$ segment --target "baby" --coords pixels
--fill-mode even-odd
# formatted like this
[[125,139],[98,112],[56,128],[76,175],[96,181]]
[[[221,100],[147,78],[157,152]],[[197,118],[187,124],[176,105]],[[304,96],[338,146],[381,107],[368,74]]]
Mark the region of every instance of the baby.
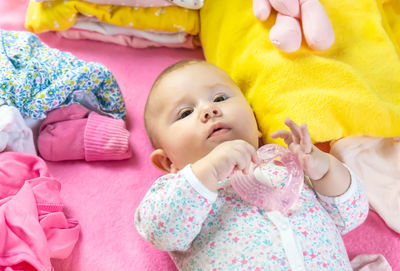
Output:
[[313,146],[306,124],[299,126],[289,119],[284,120],[290,131],[281,130],[271,134],[273,138],[283,138],[289,149],[297,155],[303,167],[304,173],[311,179],[311,185],[305,184],[295,208],[284,215],[276,211],[269,212],[244,202],[235,192],[231,186],[221,188],[220,181],[226,179],[236,170],[247,172],[250,164],[258,161],[256,153],[261,135],[253,112],[239,88],[224,71],[206,61],[190,60],[179,62],[169,67],[161,73],[155,82],[147,100],[144,117],[147,132],[155,149],[151,156],[153,165],[167,174],[157,179],[137,209],[135,217],[135,224],[139,233],[149,242],[162,250],[168,251],[180,270],[352,270],[340,235],[354,229],[366,219],[368,212],[367,199],[357,177],[335,158]]

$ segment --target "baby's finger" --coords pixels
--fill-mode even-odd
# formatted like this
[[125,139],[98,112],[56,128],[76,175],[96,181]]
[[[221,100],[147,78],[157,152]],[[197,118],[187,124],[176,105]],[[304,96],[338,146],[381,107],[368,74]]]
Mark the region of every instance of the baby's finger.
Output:
[[243,150],[242,158],[245,159],[246,165],[244,169],[241,171],[245,174],[248,174],[250,167],[251,169],[251,164],[252,162],[256,164],[260,163],[259,162],[259,159],[256,151],[254,147],[250,144],[246,142],[244,143],[242,152]]
[[307,124],[305,123],[303,123],[300,127],[301,132],[302,136],[301,135],[301,140],[300,144],[302,148],[302,151],[307,154],[312,152],[312,144],[311,137],[307,128]]
[[242,170],[246,168],[250,165],[252,157],[250,148],[255,149],[249,144],[245,144],[241,145],[237,145],[235,149],[234,160],[235,158],[235,163],[238,169]]
[[271,137],[275,139],[278,138],[282,138],[287,145],[289,145],[293,142],[293,138],[292,133],[286,130],[278,130],[270,135]]
[[293,121],[289,118],[286,118],[284,122],[290,129],[293,135],[293,141],[297,144],[299,144],[300,143],[301,133],[300,127]]
[[248,167],[249,165],[249,168],[252,161],[254,163],[257,164],[259,163],[259,160],[256,149],[250,144],[247,144],[246,149],[247,147],[247,151],[250,155],[250,159]]
[[248,157],[246,155],[237,159],[236,162],[237,168],[243,172],[245,174],[247,174],[247,170],[250,166],[250,156]]
[[291,152],[297,155],[300,153],[302,153],[302,152],[301,148],[299,144],[290,144],[288,147]]
[[251,161],[255,164],[259,164],[260,162],[260,160],[257,154],[257,152],[255,152],[251,154]]
[[259,164],[260,162],[258,155],[256,150],[251,146],[252,149],[250,153],[251,155],[251,162],[253,162],[255,164]]

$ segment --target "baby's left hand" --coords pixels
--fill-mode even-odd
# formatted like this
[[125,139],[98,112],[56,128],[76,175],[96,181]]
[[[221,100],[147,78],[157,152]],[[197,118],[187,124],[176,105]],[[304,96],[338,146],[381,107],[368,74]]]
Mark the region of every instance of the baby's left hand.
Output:
[[300,127],[293,121],[289,118],[286,118],[284,122],[286,126],[290,127],[290,131],[284,130],[279,130],[271,134],[271,138],[282,138],[292,152],[296,154],[301,164],[306,175],[313,180],[318,180],[322,178],[328,171],[330,167],[330,162],[329,155],[321,151],[316,147],[312,144],[310,135],[307,128],[307,124],[303,123]]

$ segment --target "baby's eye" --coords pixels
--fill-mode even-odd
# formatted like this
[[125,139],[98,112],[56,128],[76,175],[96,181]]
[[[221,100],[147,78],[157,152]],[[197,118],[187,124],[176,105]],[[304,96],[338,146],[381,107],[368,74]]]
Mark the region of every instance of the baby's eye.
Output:
[[226,100],[227,98],[227,96],[225,95],[219,95],[215,97],[213,101],[214,102],[221,102]]
[[179,119],[182,119],[190,115],[193,111],[192,109],[185,109],[187,110],[183,110],[179,115]]

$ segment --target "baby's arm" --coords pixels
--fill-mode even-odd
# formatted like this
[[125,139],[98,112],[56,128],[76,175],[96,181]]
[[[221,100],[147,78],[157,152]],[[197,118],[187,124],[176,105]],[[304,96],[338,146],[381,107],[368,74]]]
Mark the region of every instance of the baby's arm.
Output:
[[369,208],[367,197],[357,176],[351,172],[339,161],[331,155],[321,151],[313,145],[306,125],[302,124],[300,127],[287,117],[285,124],[290,128],[291,132],[284,130],[280,130],[270,135],[274,138],[281,137],[293,152],[296,153],[303,167],[305,174],[311,179],[313,187],[316,192],[321,203],[324,208],[330,215],[340,231],[343,234],[353,229],[362,223],[367,217]]
[[135,218],[135,224],[137,229],[141,236],[161,250],[170,251],[174,251],[178,250],[183,251],[189,248],[192,242],[200,231],[203,224],[212,208],[212,203],[216,200],[218,187],[218,181],[222,180],[230,175],[234,169],[245,170],[250,164],[251,160],[256,161],[257,159],[255,149],[248,143],[242,140],[234,140],[221,143],[216,147],[207,155],[191,165],[187,166],[176,174],[168,174],[158,179],[148,192],[136,211]]
[[342,234],[344,234],[350,231],[358,226],[362,224],[367,217],[369,208],[367,197],[365,192],[358,177],[349,169],[351,177],[351,184],[347,191],[343,194],[337,197],[328,197],[317,193],[318,198],[321,204],[324,208],[327,211]]
[[188,249],[193,241],[200,231],[203,223],[207,217],[212,208],[212,204],[216,200],[217,194],[210,192],[201,185],[194,175],[189,165],[182,170],[175,174],[169,174],[161,177],[155,182],[147,193],[136,211],[135,218],[135,225],[140,235],[146,240],[160,249],[166,251],[183,251]]
[[351,177],[349,172],[345,166],[333,156],[320,150],[312,144],[310,135],[306,124],[302,124],[300,127],[287,117],[285,123],[290,129],[292,131],[280,130],[270,135],[273,138],[283,138],[289,149],[297,155],[302,165],[304,172],[311,180],[315,191],[322,195],[333,197],[344,194],[350,186],[351,182]]

